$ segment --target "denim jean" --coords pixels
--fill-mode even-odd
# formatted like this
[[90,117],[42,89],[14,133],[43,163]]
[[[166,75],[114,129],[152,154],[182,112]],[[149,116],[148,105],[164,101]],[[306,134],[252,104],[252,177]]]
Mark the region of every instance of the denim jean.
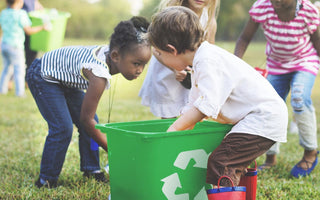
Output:
[[5,95],[8,91],[8,84],[10,80],[11,76],[10,66],[13,66],[14,74],[15,92],[16,96],[24,96],[25,94],[25,61],[24,50],[22,49],[16,48],[11,46],[4,43],[2,43],[1,46],[2,55],[3,63],[3,69],[0,80],[0,93]]
[[[37,58],[28,69],[26,78],[31,92],[33,96],[41,114],[47,122],[49,130],[45,143],[42,156],[40,172],[40,177],[44,180],[57,180],[60,174],[65,158],[66,153],[72,137],[73,129],[73,123],[78,128],[79,136],[80,168],[81,171],[91,171],[100,170],[99,155],[99,149],[94,150],[90,148],[90,143],[91,139],[80,122],[80,116],[82,101],[83,103],[84,93],[82,90],[64,87],[61,84],[48,82],[41,77],[41,61]],[[96,114],[95,119],[98,123],[98,118]]]
[[[290,103],[292,107],[293,111],[293,116],[296,121],[298,127],[300,144],[305,150],[313,150],[318,147],[317,140],[317,128],[315,110],[313,106],[311,96],[312,90],[316,76],[308,72],[300,71],[282,75],[268,75],[267,79],[273,86],[281,98],[285,101],[287,97],[290,90],[291,90],[291,98]],[[274,144],[266,154],[271,155],[279,153],[279,143]]]

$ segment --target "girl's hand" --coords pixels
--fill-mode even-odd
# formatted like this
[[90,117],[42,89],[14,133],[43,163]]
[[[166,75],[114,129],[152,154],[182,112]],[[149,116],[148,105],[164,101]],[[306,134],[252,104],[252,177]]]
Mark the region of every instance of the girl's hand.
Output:
[[186,78],[188,70],[189,71],[191,71],[191,69],[188,65],[185,70],[179,71],[175,70],[175,74],[176,78],[177,81],[181,82]]
[[179,71],[175,70],[175,76],[177,81],[182,82],[185,78],[187,76],[187,72],[185,70]]
[[84,127],[90,137],[93,139],[106,151],[108,150],[107,146],[107,142],[106,135],[99,130],[94,127],[97,123],[94,118],[100,99],[105,89],[107,82],[107,80],[103,78],[95,76],[92,72],[92,71],[87,69],[83,69],[82,71],[84,75],[89,81],[89,85],[83,100],[80,117],[80,121]]

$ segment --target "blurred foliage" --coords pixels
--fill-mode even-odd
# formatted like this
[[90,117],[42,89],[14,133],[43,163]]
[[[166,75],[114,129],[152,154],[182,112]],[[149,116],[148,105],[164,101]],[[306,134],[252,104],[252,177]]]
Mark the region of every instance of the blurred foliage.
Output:
[[[237,39],[246,23],[249,18],[248,12],[250,8],[255,1],[256,0],[220,0],[220,8],[217,21],[218,27],[217,31],[216,40],[229,40],[229,41]],[[150,19],[156,10],[160,0],[144,0],[144,7],[141,11],[140,14]],[[264,40],[263,32],[260,29],[256,35],[255,34],[255,39]]]
[[[45,8],[54,8],[58,10],[71,13],[71,16],[68,21],[66,32],[66,37],[73,38],[82,38],[101,39],[108,40],[112,33],[115,26],[122,20],[128,20],[131,16],[131,6],[128,0],[101,0],[100,2],[92,4],[87,2],[86,0],[44,0],[39,0]],[[0,1],[0,5],[1,11],[5,6],[5,0]]]
[[79,38],[87,38],[104,39],[108,39],[111,35],[115,26],[122,20],[128,20],[131,16],[130,9],[131,9],[130,5],[127,0],[101,0],[99,3],[91,4],[84,0],[54,0],[56,1],[48,0],[40,0],[44,7],[51,8],[56,8],[57,10],[66,11],[71,13],[71,17],[68,21],[68,24],[66,32],[66,37]]
[[158,0],[143,0],[144,6],[140,12],[140,15],[145,17],[149,20],[151,20],[151,16],[155,13],[156,13],[156,12],[158,8],[157,6],[158,6],[160,1]]
[[[66,37],[73,38],[78,38],[101,39],[107,40],[111,35],[116,24],[123,20],[128,20],[131,16],[131,9],[130,0],[101,0],[97,3],[92,4],[85,0],[40,0],[44,7],[49,8],[55,8],[60,11],[65,11],[70,12],[72,16],[68,21],[68,25],[66,31]],[[246,23],[249,18],[248,12],[255,0],[220,0],[221,2],[220,9],[217,21],[218,25],[216,40],[233,41],[237,39]],[[157,7],[160,1],[161,0],[143,0],[144,6],[140,12],[140,15],[145,17],[149,20],[151,20],[151,16],[157,11]],[[255,40],[264,40],[264,36],[261,29],[255,34]],[[5,0],[0,1],[0,8],[4,8],[5,4]]]
[[[217,34],[216,36],[217,40],[236,40],[241,33],[243,29],[249,18],[249,16],[248,12],[251,7],[255,1],[256,0],[240,0],[242,1],[234,0],[221,0],[220,9],[218,16],[217,22],[218,24]],[[264,36],[262,31],[260,28],[259,30],[255,35],[254,39],[257,40],[264,40]]]

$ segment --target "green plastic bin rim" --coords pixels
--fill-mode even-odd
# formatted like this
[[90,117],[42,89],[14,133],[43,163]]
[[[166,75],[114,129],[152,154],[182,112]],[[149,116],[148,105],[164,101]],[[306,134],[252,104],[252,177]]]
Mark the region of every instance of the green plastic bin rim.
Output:
[[144,138],[157,137],[168,137],[186,135],[208,134],[212,134],[212,132],[226,133],[230,131],[232,127],[232,125],[228,124],[221,124],[217,122],[204,120],[205,121],[199,122],[195,125],[201,126],[201,128],[197,128],[190,130],[179,131],[171,132],[166,132],[166,130],[161,132],[143,131],[145,132],[139,131],[128,130],[124,129],[127,127],[134,126],[140,126],[154,124],[167,124],[171,125],[176,119],[160,119],[158,120],[135,121],[129,122],[118,122],[106,124],[97,124],[95,127],[100,130],[104,133],[109,134],[107,133],[119,132],[130,135],[134,134]]
[[57,18],[69,18],[71,17],[71,13],[67,12],[61,11],[56,10],[57,15],[50,15],[52,9],[46,8],[45,9],[32,11],[28,13],[29,17],[33,18],[42,19],[43,15],[45,15],[49,16],[51,20],[53,20]]

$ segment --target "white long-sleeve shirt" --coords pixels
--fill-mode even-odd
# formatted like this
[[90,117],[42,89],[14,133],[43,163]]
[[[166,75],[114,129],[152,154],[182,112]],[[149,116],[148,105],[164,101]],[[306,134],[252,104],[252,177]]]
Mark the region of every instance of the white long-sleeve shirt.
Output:
[[183,109],[183,113],[191,107],[189,106],[194,106],[205,115],[221,123],[229,123],[234,125],[230,133],[245,133],[257,135],[279,142],[286,142],[287,127],[288,119],[288,111],[285,103],[277,93],[269,82],[249,65],[239,58],[217,46],[204,42],[198,49],[193,60],[192,83],[192,87],[189,96],[189,104]]

